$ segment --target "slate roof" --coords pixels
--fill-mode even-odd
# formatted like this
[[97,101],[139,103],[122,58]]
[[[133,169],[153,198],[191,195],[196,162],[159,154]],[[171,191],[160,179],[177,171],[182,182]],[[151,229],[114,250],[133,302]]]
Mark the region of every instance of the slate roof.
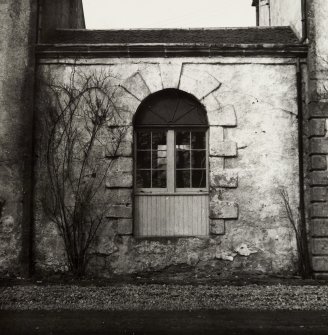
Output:
[[295,45],[299,44],[299,40],[290,27],[248,27],[244,28],[222,28],[200,29],[148,29],[126,30],[76,30],[70,29],[58,30],[45,42],[52,44],[205,44],[209,45],[228,44],[293,44]]

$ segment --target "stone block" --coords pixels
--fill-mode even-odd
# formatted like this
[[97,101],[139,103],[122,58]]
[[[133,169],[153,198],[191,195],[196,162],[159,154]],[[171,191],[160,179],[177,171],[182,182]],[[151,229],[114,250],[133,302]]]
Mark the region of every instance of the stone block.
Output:
[[226,160],[222,157],[209,157],[210,172],[211,171],[213,171],[213,173],[218,173],[222,170],[224,169],[224,160]]
[[111,128],[113,129],[103,131],[99,139],[100,144],[105,147],[105,157],[112,157],[113,155],[117,156],[132,157],[133,139],[133,127],[127,126],[129,127],[123,127]]
[[117,223],[117,234],[122,235],[132,235],[133,233],[133,220],[131,219],[119,219]]
[[105,195],[106,202],[112,205],[124,205],[128,206],[132,204],[133,200],[133,190],[130,188],[123,188],[119,189],[107,189]]
[[311,258],[313,259],[312,260],[313,270],[316,271],[328,272],[328,256],[315,256]]
[[[117,149],[116,154],[120,156],[131,157],[132,157],[133,153],[133,142],[131,141],[122,141]],[[111,152],[113,152],[112,150]]]
[[309,106],[310,113],[310,117],[328,117],[328,102],[312,102]]
[[113,237],[116,235],[117,229],[117,223],[118,219],[109,219],[100,226],[97,232],[97,236],[100,237]]
[[208,112],[208,118],[210,126],[234,127],[237,126],[237,120],[235,111],[233,106],[227,106],[220,109],[213,110]]
[[211,94],[219,90],[222,84],[221,82],[211,74],[206,71],[201,70],[196,68],[197,66],[199,69],[199,65],[193,64],[194,65],[184,64],[181,74],[180,84],[179,88],[189,93],[190,93],[196,97],[201,101]]
[[141,101],[149,95],[151,94],[150,90],[147,85],[144,79],[140,73],[141,72],[136,72],[131,76],[124,81],[122,85],[125,89],[136,97]]
[[328,184],[328,171],[312,171],[310,174],[310,184],[313,186],[327,186]]
[[224,220],[220,219],[216,220],[211,219],[213,220],[210,220],[210,233],[214,235],[221,235],[225,234],[225,225]]
[[163,89],[162,78],[160,68],[160,64],[151,63],[139,63],[138,66],[139,72],[142,77],[146,83],[151,93],[153,93]]
[[311,119],[309,122],[309,135],[312,136],[325,136],[326,132],[326,120],[324,119]]
[[313,219],[311,223],[312,229],[311,228],[311,233],[313,237],[319,237],[328,236],[328,219]]
[[320,280],[328,280],[328,273],[323,272],[321,273],[315,273],[313,274],[315,279]]
[[311,202],[324,202],[328,201],[328,188],[326,187],[314,187],[312,188],[311,189]]
[[238,173],[235,171],[224,169],[226,170],[216,171],[210,172],[210,183],[211,187],[233,188],[239,187],[238,186]]
[[107,177],[106,186],[108,188],[114,188],[118,187],[131,188],[133,185],[133,161],[132,157],[118,157],[120,158],[114,160],[111,167],[110,166],[109,172]]
[[118,205],[111,205],[108,210],[106,214],[107,217],[110,218],[132,218],[132,206]]
[[327,170],[327,156],[325,155],[315,155],[311,156],[311,170]]
[[[212,94],[210,95],[208,95],[202,102],[206,109],[209,122],[209,125],[215,125],[215,122],[214,122],[217,111],[220,109],[220,104],[216,97]],[[211,122],[213,121],[214,123]],[[212,113],[213,111],[213,115]]]
[[328,154],[328,138],[326,137],[323,137],[319,138],[311,138],[310,141],[310,153],[313,154]]
[[131,157],[119,157],[115,159],[114,159],[112,163],[111,170],[113,171],[117,171],[132,172],[133,170],[133,158]]
[[237,219],[238,217],[238,206],[236,203],[227,201],[220,201],[215,198],[211,200],[210,207],[210,218],[213,219]]
[[328,255],[328,238],[313,238],[312,241],[312,254],[315,255]]
[[215,126],[211,127],[213,126],[210,127],[209,136],[209,142],[210,150],[212,149],[210,148],[215,148],[218,144],[219,143],[223,142],[224,138],[224,131],[222,127]]
[[95,242],[96,246],[94,251],[98,254],[105,255],[110,255],[117,251],[117,247],[114,242],[113,239],[108,236],[97,236],[95,240]]
[[116,188],[120,187],[125,188],[129,188],[133,187],[133,177],[132,172],[116,171],[112,171],[107,178],[106,185],[107,188]]
[[161,65],[160,63],[160,68],[162,83],[163,88],[178,88],[180,80],[180,76],[182,71],[182,65],[180,64],[166,63],[162,63]]
[[126,125],[133,125],[133,116],[135,112],[140,104],[140,100],[132,94],[126,91],[126,89],[122,87],[118,87],[116,90],[114,95],[112,99],[116,109],[117,109],[118,113],[116,114],[114,119],[110,121],[109,126]]
[[107,124],[108,127],[131,126],[132,128],[133,122],[133,117],[137,107],[140,103],[140,101],[133,97],[126,94],[121,99],[114,102],[116,110],[116,112]]
[[311,205],[311,218],[328,218],[328,204],[326,203],[316,203]]
[[211,156],[224,157],[236,157],[237,155],[237,143],[232,141],[226,141],[222,142],[218,142],[210,147],[210,154]]

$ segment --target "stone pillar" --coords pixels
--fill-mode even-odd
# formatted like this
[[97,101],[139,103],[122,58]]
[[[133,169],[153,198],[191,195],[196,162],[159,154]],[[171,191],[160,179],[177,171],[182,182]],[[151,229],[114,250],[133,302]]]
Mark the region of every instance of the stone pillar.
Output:
[[271,26],[271,19],[270,14],[271,16],[270,9],[270,0],[259,0],[259,26]]
[[36,36],[37,0],[2,0],[0,6],[0,21],[2,26],[1,30],[0,49],[0,274],[20,273],[27,274],[30,267],[31,208],[32,145],[34,85],[34,65],[35,61],[34,50]]
[[39,0],[40,6],[40,38],[41,42],[47,41],[55,32],[56,29],[85,29],[85,23],[83,5],[82,0]]
[[308,35],[310,43],[310,48],[308,60],[309,74],[309,93],[308,91],[309,110],[310,168],[311,208],[310,207],[312,246],[312,258],[313,268],[316,277],[323,277],[328,278],[328,173],[327,166],[328,144],[327,124],[328,120],[328,42],[326,32],[328,25],[328,0],[308,0]]

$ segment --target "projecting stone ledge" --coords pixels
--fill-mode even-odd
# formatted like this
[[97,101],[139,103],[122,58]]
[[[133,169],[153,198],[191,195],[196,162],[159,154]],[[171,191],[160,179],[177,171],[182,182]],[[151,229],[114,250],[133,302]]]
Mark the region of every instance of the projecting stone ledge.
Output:
[[210,149],[210,154],[211,156],[226,157],[236,157],[237,155],[237,143],[232,141],[225,141],[221,142],[217,142],[215,146],[213,144]]
[[224,201],[220,201],[216,200],[217,201],[212,201],[210,205],[210,218],[213,219],[238,219],[238,215],[239,211],[238,204],[237,204],[233,202]]
[[233,188],[237,188],[238,186],[238,173],[235,171],[223,170],[217,173],[212,173],[217,171],[211,171],[211,185],[212,187]]
[[119,205],[111,205],[106,213],[106,217],[111,218],[132,218],[132,208],[131,206]]

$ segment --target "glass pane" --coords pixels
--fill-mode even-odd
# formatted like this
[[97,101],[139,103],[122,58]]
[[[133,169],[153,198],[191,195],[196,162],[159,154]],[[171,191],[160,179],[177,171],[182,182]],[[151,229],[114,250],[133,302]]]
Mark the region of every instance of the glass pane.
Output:
[[151,152],[149,151],[138,151],[137,154],[137,168],[140,169],[151,169]]
[[176,187],[179,188],[190,188],[190,170],[177,170],[176,173]]
[[206,168],[206,151],[204,150],[200,151],[192,151],[192,168]]
[[166,150],[166,132],[164,131],[152,131],[152,149],[155,150]]
[[137,134],[137,149],[140,150],[151,149],[151,132],[149,131],[138,131]]
[[189,149],[190,147],[190,132],[188,131],[177,131],[176,134],[176,145],[178,149]]
[[190,168],[190,151],[181,150],[177,150],[179,151],[176,151],[176,168]]
[[191,136],[192,149],[205,149],[206,147],[206,133],[204,132],[193,132],[192,131]]
[[152,172],[152,188],[166,188],[166,171],[161,170],[157,170]]
[[195,188],[205,188],[206,186],[206,170],[192,170],[192,187]]
[[152,169],[166,170],[166,151],[153,151],[152,154]]
[[150,188],[151,186],[151,171],[149,170],[140,170],[136,172],[138,173],[137,174],[136,181],[137,188]]

